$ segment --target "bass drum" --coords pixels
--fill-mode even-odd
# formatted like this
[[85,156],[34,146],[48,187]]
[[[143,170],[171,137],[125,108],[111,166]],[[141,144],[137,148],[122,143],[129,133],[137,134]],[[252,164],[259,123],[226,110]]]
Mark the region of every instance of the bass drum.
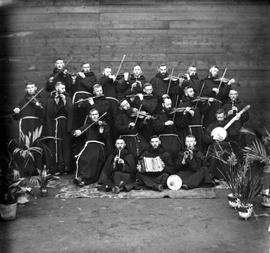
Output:
[[227,131],[222,127],[217,127],[213,129],[211,133],[211,137],[212,136],[214,140],[220,141],[224,141],[226,139],[227,135]]

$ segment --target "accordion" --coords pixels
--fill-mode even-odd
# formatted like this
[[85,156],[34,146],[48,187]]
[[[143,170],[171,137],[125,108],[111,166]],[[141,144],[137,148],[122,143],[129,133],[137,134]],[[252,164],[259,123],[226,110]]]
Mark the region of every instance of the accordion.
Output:
[[159,156],[158,156],[154,158],[150,157],[142,157],[144,158],[140,160],[139,163],[141,165],[139,171],[140,172],[162,172],[165,166],[163,162]]

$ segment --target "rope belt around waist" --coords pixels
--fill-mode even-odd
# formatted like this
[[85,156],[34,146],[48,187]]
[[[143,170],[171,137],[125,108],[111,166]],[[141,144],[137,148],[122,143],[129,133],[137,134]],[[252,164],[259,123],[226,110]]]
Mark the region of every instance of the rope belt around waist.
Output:
[[201,125],[189,125],[188,127],[192,128],[195,127],[193,128],[198,127],[203,128],[203,126]]

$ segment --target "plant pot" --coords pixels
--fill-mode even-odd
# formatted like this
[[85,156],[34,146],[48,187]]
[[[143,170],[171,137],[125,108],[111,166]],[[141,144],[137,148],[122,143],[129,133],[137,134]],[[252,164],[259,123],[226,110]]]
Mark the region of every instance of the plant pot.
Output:
[[41,187],[40,190],[40,195],[41,197],[45,197],[48,196],[48,188],[46,187]]
[[246,220],[252,215],[253,211],[253,204],[242,204],[242,203],[236,208],[238,211],[238,213],[240,217]]
[[23,205],[29,202],[30,201],[29,196],[29,194],[27,193],[21,193],[23,194],[19,194],[17,197],[17,203]]
[[265,207],[270,207],[270,189],[265,189],[264,191],[263,189],[262,196],[263,199],[261,204]]
[[16,219],[17,205],[17,203],[12,203],[14,204],[0,204],[0,215],[2,219],[2,220],[6,220],[7,221]]
[[233,193],[229,193],[227,196],[229,205],[231,206],[229,207],[235,208],[240,204],[240,200],[235,196],[234,197]]

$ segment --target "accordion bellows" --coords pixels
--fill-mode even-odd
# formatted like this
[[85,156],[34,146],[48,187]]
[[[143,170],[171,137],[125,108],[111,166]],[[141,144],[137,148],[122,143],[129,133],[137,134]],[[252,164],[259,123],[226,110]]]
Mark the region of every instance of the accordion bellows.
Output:
[[139,172],[162,172],[164,169],[164,164],[160,157],[158,156],[156,157],[143,157],[143,159],[139,161],[141,166],[141,171]]

